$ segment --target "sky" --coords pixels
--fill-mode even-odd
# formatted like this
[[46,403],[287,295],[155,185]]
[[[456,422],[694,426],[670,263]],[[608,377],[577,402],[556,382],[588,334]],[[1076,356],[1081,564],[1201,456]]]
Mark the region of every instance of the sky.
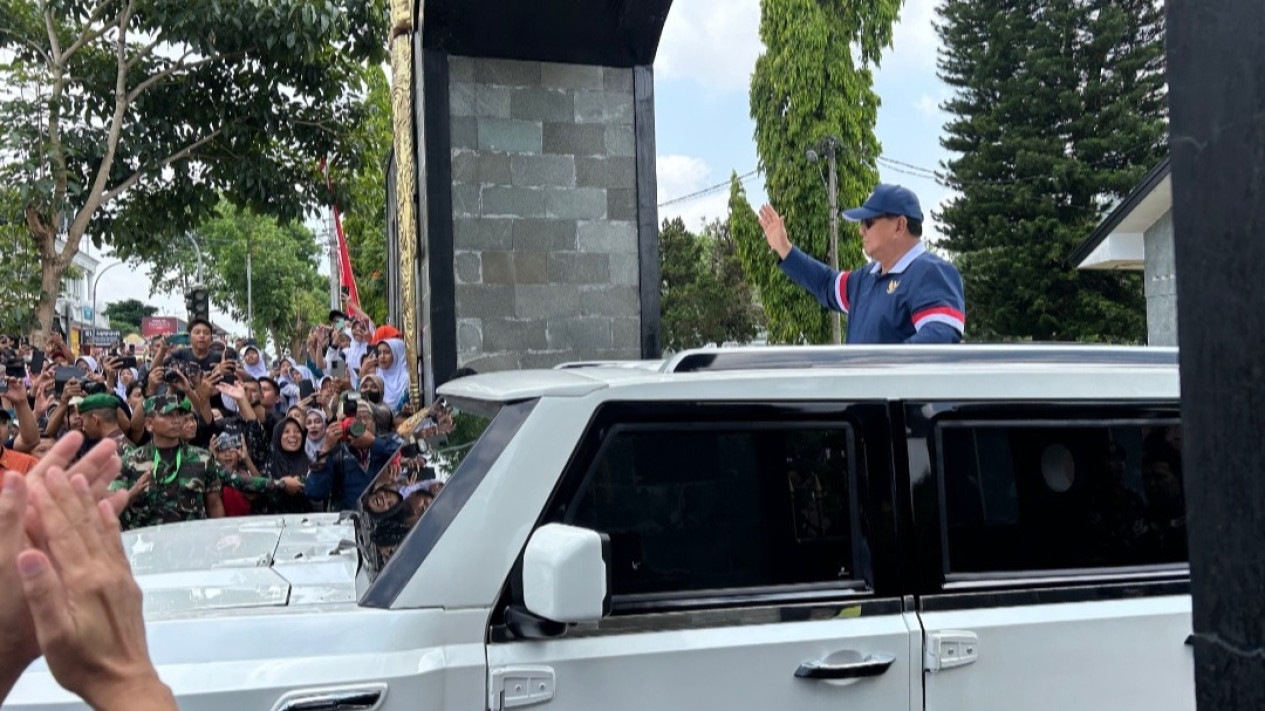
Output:
[[[762,48],[758,36],[759,0],[676,0],[669,14],[655,63],[655,89],[658,202],[664,203],[726,181],[733,170],[742,176],[758,167],[748,102],[749,79]],[[949,155],[938,145],[947,116],[938,107],[948,96],[948,88],[936,77],[937,38],[932,24],[937,0],[906,0],[894,33],[894,41],[875,74],[875,88],[882,101],[876,130],[885,158],[933,170]],[[98,288],[99,305],[132,297],[159,307],[161,315],[184,315],[183,295],[150,295],[147,270],[134,270],[125,265],[103,273]],[[681,216],[690,228],[698,229],[705,220],[725,217],[728,192],[727,187],[703,197],[659,207],[660,220]],[[918,194],[925,214],[950,197],[950,191],[932,180],[880,165],[880,180],[905,185]],[[766,199],[762,178],[758,173],[745,182],[750,201],[757,206]],[[245,328],[213,304],[213,320],[231,332],[244,333]],[[924,235],[933,242],[939,233],[934,220],[928,219]],[[104,267],[115,261],[107,250],[102,257]],[[319,271],[328,275],[327,260]]]
[[[669,12],[655,64],[656,139],[660,221],[680,216],[692,230],[707,220],[725,217],[729,189],[696,199],[666,205],[662,204],[728,180],[732,171],[741,176],[757,168],[753,121],[750,117],[748,98],[750,76],[763,49],[758,36],[759,0],[677,0]],[[938,107],[948,96],[948,87],[935,75],[938,40],[932,24],[937,0],[906,0],[890,47],[875,74],[875,89],[882,101],[876,130],[885,158],[934,170],[950,155],[938,145],[946,116]],[[929,178],[918,177],[880,165],[880,181],[903,184],[918,194],[925,214],[950,196],[950,191]],[[757,207],[766,199],[762,177],[757,174],[745,182],[749,200]],[[925,235],[933,241],[938,237],[937,226],[929,219]],[[805,161],[805,170],[815,170]]]

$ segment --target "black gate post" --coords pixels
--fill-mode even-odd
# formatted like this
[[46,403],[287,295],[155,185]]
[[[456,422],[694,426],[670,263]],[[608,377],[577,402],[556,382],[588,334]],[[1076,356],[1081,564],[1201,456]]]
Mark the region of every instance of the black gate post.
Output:
[[1167,63],[1170,89],[1172,177],[1186,497],[1192,580],[1196,697],[1201,711],[1241,711],[1265,709],[1265,7],[1260,0],[1167,0]]

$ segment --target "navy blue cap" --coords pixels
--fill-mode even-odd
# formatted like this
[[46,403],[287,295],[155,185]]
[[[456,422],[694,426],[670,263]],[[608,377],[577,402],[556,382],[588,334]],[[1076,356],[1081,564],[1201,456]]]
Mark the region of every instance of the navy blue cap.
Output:
[[841,213],[845,219],[855,222],[884,215],[899,215],[921,221],[923,216],[917,196],[910,190],[902,186],[889,184],[878,184],[861,207],[845,210]]

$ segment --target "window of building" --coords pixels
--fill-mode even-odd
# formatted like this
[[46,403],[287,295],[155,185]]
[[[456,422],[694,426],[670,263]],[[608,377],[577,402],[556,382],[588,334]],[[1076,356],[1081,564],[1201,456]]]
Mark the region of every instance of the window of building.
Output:
[[946,423],[937,428],[948,574],[1091,569],[1183,563],[1187,560],[1180,427],[1176,421],[1138,423],[1078,423],[1058,424]]
[[613,596],[825,583],[849,579],[853,568],[852,431],[847,425],[752,426],[739,424],[691,425],[619,425],[609,431],[566,517],[566,522],[606,533],[611,537]]

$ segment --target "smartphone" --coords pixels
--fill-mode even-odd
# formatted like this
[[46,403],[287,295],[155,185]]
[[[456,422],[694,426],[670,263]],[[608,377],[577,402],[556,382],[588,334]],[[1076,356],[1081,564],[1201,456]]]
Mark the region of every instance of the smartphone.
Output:
[[137,368],[137,359],[133,356],[121,356],[120,359],[122,368]]
[[304,379],[298,383],[300,398],[305,399],[309,397],[315,393],[315,388],[313,382],[310,380]]
[[347,376],[347,365],[345,360],[339,358],[329,360],[330,374],[332,378],[345,379]]
[[43,371],[44,365],[44,351],[35,348],[32,352],[32,358],[30,362],[30,371],[33,375],[37,375]]
[[190,344],[190,335],[187,333],[182,333],[180,334],[174,334],[166,338],[166,343],[169,345],[186,346]]
[[55,395],[60,396],[69,380],[76,379],[82,382],[87,379],[87,372],[78,368],[67,366],[60,366],[56,368],[54,380],[55,386]]
[[25,362],[24,364],[20,359],[15,362],[11,362],[6,365],[5,372],[6,377],[18,378],[19,379],[25,378],[27,374]]

